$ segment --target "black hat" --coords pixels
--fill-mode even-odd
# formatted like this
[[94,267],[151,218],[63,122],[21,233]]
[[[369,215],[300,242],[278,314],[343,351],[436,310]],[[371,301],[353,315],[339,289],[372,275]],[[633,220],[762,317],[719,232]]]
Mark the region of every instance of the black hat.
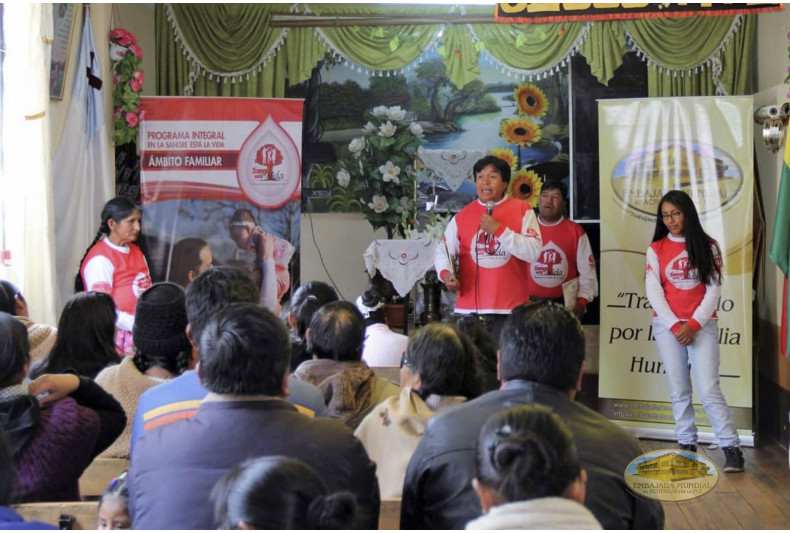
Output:
[[185,304],[185,292],[179,285],[169,282],[155,283],[140,296],[136,307],[135,320],[133,331],[133,339],[135,347],[143,353],[153,355],[170,355],[189,349],[191,345],[186,334],[187,318]]

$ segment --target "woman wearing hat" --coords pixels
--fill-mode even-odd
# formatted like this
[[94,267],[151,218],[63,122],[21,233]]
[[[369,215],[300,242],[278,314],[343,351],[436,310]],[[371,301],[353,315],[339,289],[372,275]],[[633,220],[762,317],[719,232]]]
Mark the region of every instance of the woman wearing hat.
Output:
[[185,304],[185,292],[176,283],[164,282],[155,284],[140,295],[136,308],[133,338],[136,351],[133,357],[123,359],[120,364],[105,369],[96,377],[96,382],[120,402],[127,414],[127,424],[121,436],[103,453],[101,457],[129,458],[131,430],[140,395],[150,388],[178,376],[186,370],[191,352],[191,345],[186,334],[187,319]]

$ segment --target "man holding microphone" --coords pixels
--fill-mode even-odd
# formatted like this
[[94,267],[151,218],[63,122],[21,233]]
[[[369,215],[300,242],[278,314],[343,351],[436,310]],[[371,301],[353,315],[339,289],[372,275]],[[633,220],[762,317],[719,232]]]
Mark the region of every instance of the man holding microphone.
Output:
[[523,201],[504,196],[511,174],[509,163],[492,156],[486,156],[476,162],[473,168],[478,198],[455,215],[446,228],[442,246],[437,247],[434,262],[436,272],[449,291],[458,292],[455,309],[456,314],[476,314],[485,321],[486,327],[496,340],[507,316],[514,307],[529,300],[529,262],[537,260],[543,246],[537,219],[530,205]]

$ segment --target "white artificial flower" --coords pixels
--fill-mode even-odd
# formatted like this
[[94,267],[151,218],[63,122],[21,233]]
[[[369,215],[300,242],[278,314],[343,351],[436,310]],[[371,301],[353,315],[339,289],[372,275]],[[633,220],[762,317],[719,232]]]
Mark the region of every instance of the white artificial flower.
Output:
[[380,105],[382,106],[377,106],[373,108],[372,113],[374,116],[379,117],[384,116],[388,114],[388,107],[386,106]]
[[406,114],[406,110],[404,110],[399,106],[392,106],[387,111],[387,117],[391,120],[395,120],[400,121],[404,120]]
[[384,137],[392,137],[395,133],[398,128],[389,121],[380,125],[378,135]]
[[371,134],[375,132],[376,132],[377,128],[372,122],[368,121],[363,128],[363,132],[366,134]]
[[386,197],[383,195],[373,195],[372,202],[367,203],[369,204],[367,205],[377,213],[385,212],[388,208],[388,203]]
[[385,165],[380,166],[379,169],[383,179],[383,181],[387,182],[391,181],[396,184],[399,184],[399,180],[398,176],[400,172],[400,167],[394,166],[392,162],[388,160]]
[[422,126],[418,123],[416,122],[412,122],[409,126],[409,131],[416,137],[422,137],[423,135],[423,130]]
[[365,139],[362,137],[357,137],[352,140],[349,144],[348,148],[352,152],[354,156],[359,157],[362,151],[365,147]]
[[411,204],[410,199],[406,196],[402,196],[399,201],[399,205],[395,207],[397,213],[401,213],[408,210],[409,209]]
[[347,187],[350,182],[350,175],[344,168],[337,173],[336,178],[337,183],[342,187]]

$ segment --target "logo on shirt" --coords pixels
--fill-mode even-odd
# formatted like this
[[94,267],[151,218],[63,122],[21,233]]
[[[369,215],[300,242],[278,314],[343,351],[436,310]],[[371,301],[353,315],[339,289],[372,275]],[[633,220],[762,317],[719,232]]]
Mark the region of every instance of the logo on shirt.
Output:
[[698,274],[697,269],[691,266],[689,261],[687,252],[685,250],[669,262],[665,269],[664,276],[672,285],[681,290],[689,290],[693,289],[699,285]]
[[139,298],[142,293],[146,290],[152,286],[152,281],[150,277],[147,273],[138,273],[135,278],[132,284],[132,291],[136,298]]
[[471,244],[472,258],[480,267],[487,268],[497,268],[503,266],[510,259],[511,255],[501,247],[501,243],[495,236],[487,234],[480,229],[473,238],[473,242]]
[[540,286],[550,288],[557,287],[563,283],[568,273],[568,262],[567,257],[563,250],[550,240],[543,248],[537,261],[530,264],[531,275],[534,281]]

